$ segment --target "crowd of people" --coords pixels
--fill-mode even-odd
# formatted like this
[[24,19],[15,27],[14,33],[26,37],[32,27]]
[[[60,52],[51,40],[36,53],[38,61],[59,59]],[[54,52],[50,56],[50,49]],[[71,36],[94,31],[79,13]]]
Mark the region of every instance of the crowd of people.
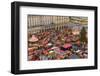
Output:
[[61,30],[48,29],[47,31],[40,32],[32,34],[28,34],[28,59],[29,61],[44,60],[55,60],[70,59],[74,59],[87,58],[88,56],[87,42],[81,42],[80,38],[80,34],[78,35],[76,35],[72,33],[72,29],[67,27],[65,28],[64,28]]

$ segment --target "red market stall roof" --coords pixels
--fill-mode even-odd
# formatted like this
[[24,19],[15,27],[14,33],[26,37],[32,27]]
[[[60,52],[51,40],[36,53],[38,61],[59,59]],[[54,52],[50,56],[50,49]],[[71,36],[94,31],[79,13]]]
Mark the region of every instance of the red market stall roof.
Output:
[[68,43],[66,44],[64,44],[63,47],[66,48],[72,47],[72,44]]
[[38,41],[38,39],[35,35],[31,35],[33,36],[29,39],[30,42],[34,42]]

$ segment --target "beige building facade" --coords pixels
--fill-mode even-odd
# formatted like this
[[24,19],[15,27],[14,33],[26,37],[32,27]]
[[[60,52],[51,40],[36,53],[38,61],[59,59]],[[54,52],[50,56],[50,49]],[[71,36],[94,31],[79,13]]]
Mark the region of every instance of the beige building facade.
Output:
[[58,30],[62,28],[64,28],[65,24],[69,24],[70,22],[75,24],[78,23],[76,24],[87,25],[88,24],[87,19],[88,21],[87,17],[77,17],[63,16],[51,16],[47,15],[49,16],[45,15],[47,16],[37,15],[29,15],[27,16],[28,24],[28,32],[31,33],[41,32],[46,30],[51,29],[53,28]]

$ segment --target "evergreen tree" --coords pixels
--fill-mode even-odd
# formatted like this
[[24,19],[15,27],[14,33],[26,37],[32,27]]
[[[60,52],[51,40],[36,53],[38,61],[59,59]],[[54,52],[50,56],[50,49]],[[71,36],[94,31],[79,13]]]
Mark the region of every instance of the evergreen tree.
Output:
[[86,42],[87,44],[87,39],[86,35],[87,33],[85,28],[84,26],[81,30],[80,35],[80,41],[82,42]]

